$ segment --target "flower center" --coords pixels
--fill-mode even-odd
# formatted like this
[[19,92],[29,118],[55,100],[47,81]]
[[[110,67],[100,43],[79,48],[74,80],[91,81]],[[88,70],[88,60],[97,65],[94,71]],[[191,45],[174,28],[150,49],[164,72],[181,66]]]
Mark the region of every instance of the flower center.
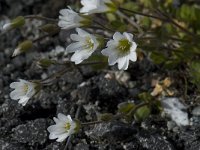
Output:
[[23,89],[26,94],[28,90],[28,84],[24,84]]
[[68,131],[70,129],[71,125],[69,122],[67,124],[66,122],[65,129]]
[[119,42],[118,46],[117,47],[118,51],[119,49],[120,54],[126,54],[130,52],[131,44],[132,46],[131,42],[130,42],[126,39],[121,39]]
[[89,37],[87,37],[86,40],[86,48],[92,50],[94,46],[94,44],[91,38]]

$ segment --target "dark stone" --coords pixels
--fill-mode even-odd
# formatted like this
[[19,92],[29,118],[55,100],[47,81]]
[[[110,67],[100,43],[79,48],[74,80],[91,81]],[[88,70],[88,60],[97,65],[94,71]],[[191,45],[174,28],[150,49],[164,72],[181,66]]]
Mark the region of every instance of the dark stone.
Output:
[[12,130],[13,132],[12,136],[14,140],[20,143],[25,143],[32,146],[39,145],[37,144],[41,145],[45,143],[47,139],[47,130],[46,120],[44,119],[37,119],[33,121],[28,121],[28,123],[20,125],[19,125]]
[[6,140],[0,139],[0,149],[3,150],[27,150],[24,146],[18,143],[10,142]]
[[190,129],[186,129],[186,130],[181,132],[179,136],[181,138],[178,140],[184,141],[184,149],[187,150],[200,150],[200,126],[198,125],[199,126],[195,126],[188,128]]
[[129,138],[135,134],[137,133],[137,129],[132,126],[129,125],[124,123],[118,122],[113,122],[109,123],[102,123],[95,125],[95,127],[91,130],[87,132],[89,137],[92,139],[105,139],[112,143],[113,142],[119,141],[121,140],[125,140]]
[[172,144],[168,141],[162,136],[156,133],[152,133],[146,130],[141,130],[143,131],[140,131],[138,135],[136,137],[140,144],[144,149],[153,150],[175,150],[175,149]]
[[99,78],[97,82],[97,85],[99,89],[99,96],[100,94],[103,98],[103,96],[114,97],[119,97],[117,98],[123,97],[126,93],[127,95],[127,91],[117,82],[118,81],[113,79],[109,80],[111,79],[107,79],[103,76],[105,75],[101,75],[100,77],[99,75]]
[[81,143],[77,144],[74,148],[74,150],[90,150],[89,145],[88,144]]

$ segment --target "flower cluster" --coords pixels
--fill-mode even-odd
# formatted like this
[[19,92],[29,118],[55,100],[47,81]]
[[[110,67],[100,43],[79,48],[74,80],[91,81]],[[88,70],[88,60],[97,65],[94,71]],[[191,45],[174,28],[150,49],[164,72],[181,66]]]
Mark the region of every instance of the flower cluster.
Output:
[[[62,9],[60,12],[59,21],[58,25],[63,29],[67,29],[76,28],[76,30],[78,34],[73,34],[69,37],[75,42],[71,44],[66,48],[67,52],[71,53],[74,52],[70,60],[76,63],[74,64],[78,64],[92,55],[92,53],[98,49],[99,49],[102,40],[99,40],[96,36],[91,34],[87,32],[82,29],[75,27],[81,27],[88,26],[92,23],[91,19],[88,15],[95,13],[112,12],[116,11],[116,7],[114,3],[110,0],[81,0],[81,4],[84,6],[80,9],[80,13],[79,15],[76,11],[75,13],[71,8],[66,9]],[[128,69],[129,61],[130,60],[134,62],[137,60],[137,56],[136,51],[137,45],[134,41],[133,39],[133,35],[130,33],[125,32],[122,34],[118,32],[115,32],[112,39],[107,42],[106,48],[102,50],[102,54],[109,57],[108,59],[109,65],[113,65],[117,63],[118,63],[118,69],[122,70],[126,70]]]
[[[60,10],[58,25],[61,29],[69,29],[76,28],[76,34],[71,34],[70,37],[73,42],[66,47],[66,53],[74,53],[71,57],[71,61],[78,64],[89,58],[95,51],[100,50],[102,54],[108,57],[108,61],[109,65],[113,65],[118,64],[118,69],[123,70],[127,70],[129,65],[129,60],[135,62],[137,59],[137,55],[136,51],[137,45],[133,39],[133,34],[125,32],[121,33],[116,31],[113,35],[112,39],[108,40],[104,48],[103,47],[105,42],[103,37],[99,35],[94,35],[80,28],[83,27],[87,27],[91,26],[93,22],[92,19],[91,14],[97,13],[116,12],[117,8],[116,4],[111,0],[81,0],[82,7],[79,13],[76,12],[69,7],[65,9]],[[64,114],[59,113],[58,118],[54,117],[53,119],[56,124],[51,126],[46,129],[50,132],[49,139],[58,139],[55,141],[61,142],[71,135],[75,133],[79,130],[80,125],[78,121],[73,120],[69,115],[65,116]],[[10,94],[11,99],[18,100],[18,103],[25,106],[29,99],[35,95],[39,92],[42,84],[42,82],[32,81],[28,81],[20,79],[19,82],[14,82],[10,84],[10,88],[14,89]],[[28,40],[18,45],[13,54],[15,56],[24,52],[28,50],[33,47],[33,42]],[[9,30],[13,28],[17,28],[22,26],[25,22],[25,18],[20,17],[3,27],[4,30]],[[46,60],[42,60],[40,65],[45,65],[47,66],[53,62]]]

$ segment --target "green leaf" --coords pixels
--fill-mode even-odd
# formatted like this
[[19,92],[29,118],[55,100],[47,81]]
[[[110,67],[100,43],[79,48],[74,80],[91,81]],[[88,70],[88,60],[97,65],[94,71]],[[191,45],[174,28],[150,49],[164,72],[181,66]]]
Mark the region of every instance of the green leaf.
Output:
[[181,62],[177,59],[173,59],[175,60],[169,60],[164,63],[164,67],[168,69],[173,69],[177,67],[180,63]]
[[[106,57],[102,55],[91,55],[93,56],[89,57],[90,58],[86,60],[88,61],[83,61],[87,63],[88,62],[89,63],[90,62],[94,62],[94,64],[91,64],[91,67],[95,70],[100,70],[105,68],[106,66],[107,68],[107,57]],[[97,64],[95,64],[96,61]]]
[[190,74],[191,82],[197,85],[198,88],[200,88],[200,61],[195,61],[191,62],[191,63],[189,67],[190,69]]
[[126,3],[122,6],[122,7],[126,9],[134,11],[139,9],[137,8],[139,8],[137,3],[130,1]]
[[141,121],[145,120],[148,116],[149,118],[149,116],[151,112],[150,108],[149,107],[145,105],[145,106],[138,108],[134,115],[135,120],[140,122]]
[[144,28],[148,28],[147,29],[151,27],[152,22],[150,18],[148,17],[143,17],[140,19],[140,23]]
[[157,4],[157,1],[155,0],[140,0],[140,4],[141,2],[145,7],[156,8]]
[[105,113],[100,115],[100,120],[103,121],[108,122],[106,121],[111,121],[113,118],[113,114],[111,113]]
[[154,99],[153,98],[150,93],[146,92],[142,92],[144,93],[141,93],[138,95],[139,99],[145,102],[150,102]]
[[150,57],[155,64],[160,64],[166,61],[168,59],[164,56],[165,55],[160,52],[152,52],[150,55]]
[[132,102],[124,102],[119,104],[118,105],[118,112],[122,114],[128,114],[134,107],[135,109],[135,104]]
[[127,25],[119,20],[114,20],[116,21],[112,21],[110,24],[112,28],[112,29],[122,32],[126,31],[127,27]]
[[110,22],[113,21],[115,21],[117,19],[115,15],[116,14],[110,13],[106,13],[106,16]]

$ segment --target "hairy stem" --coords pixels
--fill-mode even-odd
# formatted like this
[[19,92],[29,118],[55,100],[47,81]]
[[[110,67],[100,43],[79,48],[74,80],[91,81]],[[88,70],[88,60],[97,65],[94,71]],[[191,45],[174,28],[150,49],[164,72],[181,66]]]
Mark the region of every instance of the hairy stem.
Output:
[[28,15],[23,17],[26,19],[34,19],[46,21],[51,22],[57,23],[59,21],[56,19],[50,18],[39,15]]
[[135,27],[136,27],[139,32],[140,33],[138,37],[141,37],[144,33],[142,29],[136,22],[132,20],[127,16],[121,12],[119,11],[117,11],[116,14],[120,16],[120,17],[124,19],[128,22]]
[[91,121],[93,122],[89,122],[81,123],[82,126],[92,125],[102,123],[104,121]]

